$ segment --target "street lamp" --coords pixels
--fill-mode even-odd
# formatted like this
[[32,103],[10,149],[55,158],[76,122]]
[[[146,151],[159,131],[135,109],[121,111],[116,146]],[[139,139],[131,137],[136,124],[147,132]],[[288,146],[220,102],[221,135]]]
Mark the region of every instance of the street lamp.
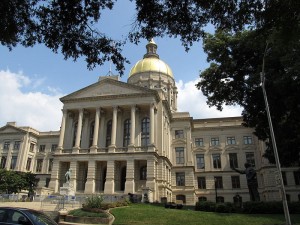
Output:
[[283,200],[283,207],[285,216],[286,224],[287,225],[291,225],[291,222],[288,207],[285,189],[284,185],[281,171],[281,167],[278,154],[274,132],[271,118],[269,106],[266,92],[265,87],[265,74],[264,70],[265,66],[265,58],[268,48],[268,43],[269,45],[268,41],[265,48],[265,51],[263,57],[262,67],[261,78],[261,85],[263,92],[264,99],[267,113],[268,120],[270,131],[272,142],[274,153],[276,166],[279,174],[278,175],[280,180],[280,184],[281,192]]
[[218,195],[217,194],[217,178],[214,178],[215,184],[215,198],[217,204]]

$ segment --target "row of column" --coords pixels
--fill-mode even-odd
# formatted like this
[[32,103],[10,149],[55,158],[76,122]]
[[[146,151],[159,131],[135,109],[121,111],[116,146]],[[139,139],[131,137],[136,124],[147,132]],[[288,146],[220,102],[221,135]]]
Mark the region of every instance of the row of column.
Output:
[[[96,108],[95,118],[95,122],[93,138],[92,149],[97,149],[98,145],[99,124],[100,122],[101,112],[101,108],[99,107],[100,108]],[[111,139],[111,146],[115,147],[116,143],[117,125],[118,110],[118,106],[114,106],[113,109],[112,130]],[[78,123],[74,148],[80,149],[80,139],[82,131],[82,125],[83,115],[84,109],[79,109]],[[60,133],[59,141],[58,145],[58,149],[63,149],[64,140],[65,134],[66,122],[67,114],[67,110],[63,110],[63,114]],[[135,136],[133,135],[135,132],[135,128],[136,120],[135,122],[136,114],[136,105],[132,105],[134,106],[131,106],[131,126],[130,145],[134,147],[134,140]],[[155,104],[153,103],[151,104],[150,105],[150,144],[154,146],[154,120]]]
[[[108,160],[106,166],[106,174],[104,190],[104,194],[115,194],[115,160]],[[125,188],[124,193],[136,193],[135,186],[135,159],[127,160],[126,171],[126,177]],[[98,162],[94,160],[88,162],[88,168],[87,177],[85,185],[85,194],[91,194],[95,193],[96,185],[96,162]],[[156,190],[156,172],[157,168],[155,159],[147,160],[147,174],[146,187],[154,191]],[[50,188],[52,188],[58,192],[59,192],[59,184],[60,170],[61,170],[59,161],[58,160],[54,162],[53,169],[51,176]],[[77,186],[78,170],[78,162],[76,161],[70,163],[70,170],[72,171],[71,176],[70,182],[70,186],[75,187]]]

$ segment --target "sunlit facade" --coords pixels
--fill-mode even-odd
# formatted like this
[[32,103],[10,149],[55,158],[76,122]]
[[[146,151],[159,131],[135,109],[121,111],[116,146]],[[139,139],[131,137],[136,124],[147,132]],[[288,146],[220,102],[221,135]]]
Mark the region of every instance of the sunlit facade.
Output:
[[[177,90],[172,70],[166,63],[159,59],[156,43],[152,40],[146,46],[147,51],[143,58],[133,66],[126,82],[121,82],[118,76],[103,76],[95,83],[59,99],[63,102],[61,129],[56,132],[41,132],[29,127],[18,127],[14,122],[0,128],[0,146],[1,168],[23,171],[31,171],[38,174],[39,182],[38,194],[60,193],[60,189],[65,181],[65,172],[71,168],[70,184],[76,195],[99,194],[121,196],[130,193],[140,197],[141,201],[160,202],[181,201],[185,204],[192,205],[199,201],[239,202],[250,201],[245,176],[230,170],[231,166],[242,168],[245,162],[253,164],[257,171],[260,196],[263,201],[280,200],[276,176],[276,168],[262,156],[266,146],[253,135],[253,130],[242,126],[242,117],[232,117],[209,119],[194,119],[186,112],[177,112]],[[299,201],[300,173],[298,168],[283,168],[288,200]]]

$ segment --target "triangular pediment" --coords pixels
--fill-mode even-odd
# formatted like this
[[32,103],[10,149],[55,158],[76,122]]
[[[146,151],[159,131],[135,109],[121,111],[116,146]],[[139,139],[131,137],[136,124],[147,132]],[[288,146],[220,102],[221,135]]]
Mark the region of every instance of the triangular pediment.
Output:
[[91,85],[79,90],[61,98],[62,102],[67,100],[74,99],[82,99],[100,97],[112,96],[135,95],[139,95],[148,93],[149,94],[153,94],[157,93],[153,90],[146,88],[141,87],[123,82],[107,78],[97,82]]
[[10,125],[5,125],[7,126],[4,126],[0,128],[0,133],[2,134],[7,133],[5,134],[10,133],[20,133],[20,132],[24,133],[25,131],[21,129]]

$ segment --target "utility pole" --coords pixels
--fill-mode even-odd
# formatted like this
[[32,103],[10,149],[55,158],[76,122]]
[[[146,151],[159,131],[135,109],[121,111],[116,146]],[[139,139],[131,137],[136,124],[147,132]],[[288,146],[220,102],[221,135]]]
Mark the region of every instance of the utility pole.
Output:
[[265,50],[263,57],[262,67],[261,78],[261,85],[263,92],[264,99],[267,113],[268,120],[270,131],[271,137],[274,153],[276,166],[278,171],[278,175],[280,180],[280,186],[283,204],[284,213],[286,222],[286,225],[291,225],[291,222],[289,212],[286,195],[285,189],[282,176],[281,167],[278,154],[274,132],[271,118],[269,106],[266,92],[265,87],[265,74],[264,70],[265,66],[265,57],[268,49],[268,45],[269,43],[267,42]]

